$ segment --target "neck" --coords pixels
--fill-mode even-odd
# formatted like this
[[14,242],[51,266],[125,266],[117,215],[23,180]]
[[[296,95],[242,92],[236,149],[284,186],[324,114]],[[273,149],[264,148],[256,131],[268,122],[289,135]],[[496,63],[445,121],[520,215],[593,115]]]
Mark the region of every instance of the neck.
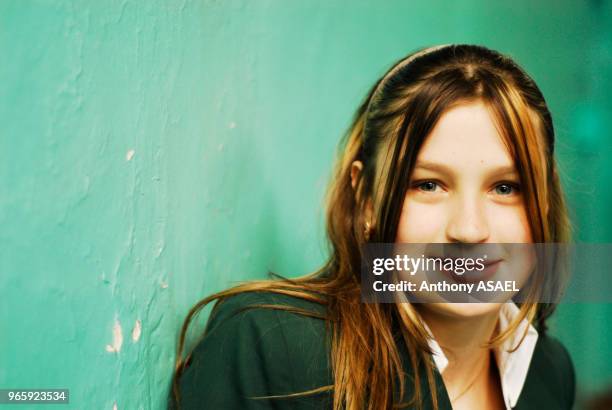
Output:
[[490,349],[486,346],[495,332],[499,314],[499,309],[485,314],[472,317],[459,317],[446,315],[429,308],[423,308],[419,311],[448,360],[448,365],[444,370],[442,376],[451,399],[463,393],[469,387],[470,383],[476,383],[489,377],[489,368],[491,364]]

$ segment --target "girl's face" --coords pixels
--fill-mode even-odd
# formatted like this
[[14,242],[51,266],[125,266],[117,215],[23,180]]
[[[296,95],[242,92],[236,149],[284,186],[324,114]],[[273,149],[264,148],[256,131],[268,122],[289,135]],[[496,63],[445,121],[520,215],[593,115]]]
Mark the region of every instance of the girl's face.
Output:
[[[487,108],[482,102],[460,104],[443,114],[419,152],[400,216],[396,242],[411,243],[464,243],[468,244],[501,243],[532,243],[532,237],[520,188],[520,180],[513,161],[495,125],[494,120]],[[450,314],[469,316],[491,312],[499,308],[498,304],[473,303],[469,304],[438,303],[426,307]]]

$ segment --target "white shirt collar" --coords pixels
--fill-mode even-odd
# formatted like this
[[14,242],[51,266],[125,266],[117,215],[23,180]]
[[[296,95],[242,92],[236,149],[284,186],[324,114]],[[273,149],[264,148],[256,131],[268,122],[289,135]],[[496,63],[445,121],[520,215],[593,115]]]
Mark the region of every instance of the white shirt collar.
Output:
[[[495,349],[494,354],[499,371],[504,401],[508,409],[515,407],[525,382],[538,337],[538,331],[524,318],[514,333],[501,345]],[[513,319],[519,313],[519,308],[513,303],[504,303],[500,311],[499,326],[500,331],[505,330]],[[441,375],[448,365],[448,360],[436,340],[431,338],[429,342],[429,346],[433,353],[433,359]],[[517,349],[513,353],[508,352],[519,342],[527,326],[527,334]],[[431,332],[425,323],[426,329]]]

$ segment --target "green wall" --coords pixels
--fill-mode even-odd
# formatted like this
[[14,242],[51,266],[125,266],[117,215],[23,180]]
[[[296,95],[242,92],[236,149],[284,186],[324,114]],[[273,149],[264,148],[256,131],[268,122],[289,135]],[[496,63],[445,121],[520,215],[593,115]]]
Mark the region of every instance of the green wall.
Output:
[[[162,409],[173,365],[176,336],[187,309],[200,298],[242,280],[263,277],[268,269],[290,276],[305,274],[323,262],[325,251],[322,199],[336,143],[368,87],[398,57],[425,45],[455,42],[480,43],[515,56],[540,83],[556,120],[559,156],[579,238],[584,241],[612,242],[612,166],[612,107],[612,1],[489,2],[484,0],[383,2],[303,0],[139,1],[0,0],[0,388],[70,388],[71,405],[61,408],[132,409]],[[584,392],[612,383],[610,305],[563,305],[552,328],[572,351]]]

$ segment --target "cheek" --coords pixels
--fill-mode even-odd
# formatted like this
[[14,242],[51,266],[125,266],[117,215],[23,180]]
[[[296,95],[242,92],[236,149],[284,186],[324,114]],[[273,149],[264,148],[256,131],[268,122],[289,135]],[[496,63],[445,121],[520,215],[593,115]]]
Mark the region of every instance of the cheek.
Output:
[[522,205],[512,206],[498,206],[494,205],[490,209],[488,213],[489,224],[492,242],[503,243],[532,243],[532,239],[531,230],[525,210]]
[[396,238],[396,242],[405,243],[428,243],[443,242],[440,236],[444,231],[445,214],[442,206],[436,205],[419,203],[406,198],[400,217]]

